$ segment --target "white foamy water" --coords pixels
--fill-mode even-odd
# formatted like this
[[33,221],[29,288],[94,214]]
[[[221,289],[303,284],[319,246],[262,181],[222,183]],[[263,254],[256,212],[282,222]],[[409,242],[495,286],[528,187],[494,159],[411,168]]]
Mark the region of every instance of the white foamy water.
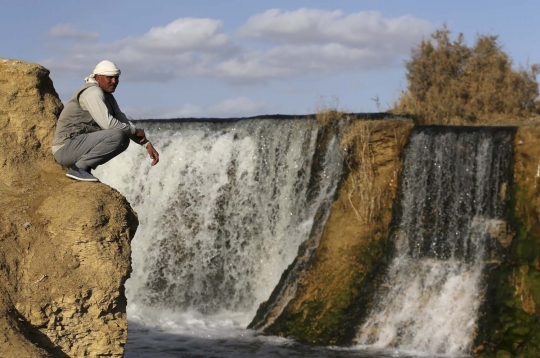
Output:
[[129,313],[129,328],[128,343],[126,347],[125,358],[167,358],[178,357],[201,358],[249,358],[253,357],[268,358],[294,357],[301,358],[307,357],[320,358],[422,358],[449,357],[444,355],[429,354],[412,350],[380,349],[365,350],[357,347],[316,347],[303,345],[285,338],[259,335],[254,330],[246,330],[243,326],[238,324],[238,319],[231,313],[212,316],[205,316],[195,312],[185,312],[180,314],[173,312],[155,311],[148,316],[137,315],[141,313],[132,307]]
[[[452,148],[433,146],[426,135],[422,144],[436,156],[433,165],[424,153],[416,162],[406,164],[410,171],[421,173],[425,164],[440,167],[456,152],[464,158],[449,171],[460,173],[464,180],[449,179],[446,173],[435,172],[404,180],[413,196],[404,195],[399,235],[394,239],[400,248],[391,266],[386,289],[382,289],[377,308],[364,326],[365,338],[359,335],[360,346],[347,348],[306,346],[284,338],[263,336],[246,329],[260,303],[267,299],[279,280],[282,273],[293,260],[301,243],[309,237],[317,210],[332,200],[341,170],[338,141],[332,140],[321,161],[322,170],[314,170],[312,161],[318,130],[311,121],[260,120],[223,124],[181,123],[144,123],[145,129],[161,155],[159,165],[151,167],[145,150],[132,144],[126,152],[95,172],[99,178],[125,195],[139,216],[140,224],[132,245],[132,275],[126,284],[129,328],[126,358],[215,357],[322,357],[341,358],[358,357],[401,358],[466,356],[471,339],[468,333],[474,328],[482,287],[480,277],[483,265],[484,244],[492,238],[485,235],[485,226],[500,226],[501,209],[499,187],[496,165],[484,165],[501,160],[493,158],[493,144],[482,138],[472,138],[480,155],[466,156],[470,138]],[[491,193],[476,191],[473,202],[465,189],[479,178],[493,178]],[[459,216],[446,214],[450,209],[441,209],[439,202],[466,214]],[[467,165],[473,165],[475,175],[469,175]],[[425,222],[436,223],[429,231]],[[435,182],[439,189],[429,189]],[[428,231],[437,235],[424,235]]]
[[216,342],[218,351],[227,347],[229,339],[239,344],[239,358],[244,344],[274,347],[276,342],[290,342],[282,339],[257,337],[254,331],[245,330],[260,303],[267,299],[279,280],[282,273],[293,260],[300,244],[310,236],[315,214],[323,202],[332,199],[341,169],[341,161],[334,156],[340,150],[335,139],[330,142],[328,153],[334,154],[323,161],[324,169],[317,172],[317,178],[312,178],[312,162],[318,130],[312,120],[259,120],[225,124],[145,123],[147,134],[160,153],[160,164],[150,168],[146,150],[132,144],[125,153],[98,169],[96,176],[125,195],[137,213],[140,223],[132,245],[133,274],[126,284],[130,329],[126,356],[143,356],[156,347],[165,345],[164,354],[182,339],[179,349],[190,347],[190,356],[197,356],[197,349],[207,350]]
[[[402,250],[401,254],[394,258],[385,281],[384,297],[379,298],[377,309],[363,326],[358,340],[360,344],[380,349],[395,346],[402,349],[451,355],[468,353],[472,340],[483,293],[481,278],[484,266],[484,250],[485,242],[489,237],[487,231],[492,222],[480,220],[474,223],[475,228],[471,232],[471,241],[479,247],[472,263],[467,263],[455,258],[445,259],[411,257]],[[402,236],[397,245],[402,245],[405,240]]]
[[394,235],[395,255],[377,295],[371,314],[359,329],[357,339],[359,346],[367,348],[396,348],[445,355],[465,355],[470,353],[484,289],[482,277],[487,251],[495,244],[489,228],[504,227],[505,189],[509,181],[511,157],[511,134],[503,131],[496,133],[479,130],[456,131],[448,129],[420,129],[415,132],[407,149],[402,183],[399,223]]

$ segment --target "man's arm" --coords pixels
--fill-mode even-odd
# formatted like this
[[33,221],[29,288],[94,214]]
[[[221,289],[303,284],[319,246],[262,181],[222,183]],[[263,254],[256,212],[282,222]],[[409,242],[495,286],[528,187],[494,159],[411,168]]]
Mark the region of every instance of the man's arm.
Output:
[[[135,134],[136,130],[135,126],[128,121],[124,114],[120,111],[123,120],[121,121],[110,113],[105,102],[107,100],[102,90],[98,87],[90,87],[82,93],[79,99],[82,108],[87,110],[91,115],[95,122],[103,129],[119,129],[123,131],[136,141]],[[115,102],[116,108],[117,106]]]
[[[144,131],[145,130],[137,128],[134,135],[136,139],[131,139],[140,144],[144,146],[147,151],[152,161],[151,164],[153,166],[159,162],[159,154],[150,141],[149,142]],[[108,97],[111,99],[110,103],[118,119],[119,120],[124,123],[128,123],[133,126],[133,124],[129,121],[127,117],[120,109],[116,101],[113,96]]]
[[[79,101],[83,109],[88,110],[95,122],[103,129],[110,129],[117,128],[123,131],[135,142],[145,147],[149,155],[152,160],[151,165],[153,166],[159,162],[159,153],[147,139],[144,130],[136,128],[128,119],[126,115],[120,110],[118,105],[113,97],[107,98],[99,88],[90,88],[81,94]],[[109,103],[115,115],[114,117],[111,113],[104,102],[110,99]]]

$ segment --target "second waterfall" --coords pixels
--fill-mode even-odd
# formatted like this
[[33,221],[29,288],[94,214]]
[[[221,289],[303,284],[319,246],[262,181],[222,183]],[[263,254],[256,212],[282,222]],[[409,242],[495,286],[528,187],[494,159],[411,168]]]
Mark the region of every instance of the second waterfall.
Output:
[[384,283],[380,285],[371,313],[359,330],[358,343],[363,346],[378,348],[395,348],[441,354],[461,355],[470,353],[484,288],[482,274],[487,258],[496,251],[497,243],[494,236],[506,227],[505,219],[511,181],[513,133],[508,129],[481,128],[421,127],[414,130],[406,152],[399,207],[396,213],[396,225],[392,238],[395,249]]

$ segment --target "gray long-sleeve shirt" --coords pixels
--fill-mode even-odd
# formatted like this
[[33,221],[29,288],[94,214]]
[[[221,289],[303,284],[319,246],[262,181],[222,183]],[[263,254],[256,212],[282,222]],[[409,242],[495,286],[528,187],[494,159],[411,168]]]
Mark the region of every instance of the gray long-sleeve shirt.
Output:
[[138,142],[134,135],[136,130],[135,126],[129,121],[127,117],[120,109],[113,95],[105,92],[100,88],[96,81],[92,79],[78,90],[66,105],[59,118],[55,135],[52,145],[53,154],[64,145],[65,141],[74,134],[91,132],[102,129],[119,129],[123,131],[134,141]]

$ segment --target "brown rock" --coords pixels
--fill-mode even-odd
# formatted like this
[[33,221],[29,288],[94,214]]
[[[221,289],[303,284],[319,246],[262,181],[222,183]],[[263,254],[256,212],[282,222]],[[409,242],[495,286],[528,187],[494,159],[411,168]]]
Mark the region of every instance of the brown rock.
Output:
[[57,118],[62,106],[49,77],[49,71],[39,65],[0,58],[0,125],[5,136],[0,143],[0,270],[0,341],[0,357],[39,357],[94,357],[101,356],[122,357],[127,336],[126,301],[123,286],[130,273],[130,242],[138,224],[137,217],[123,196],[104,184],[75,182],[65,177],[65,170],[53,160],[50,147]]

